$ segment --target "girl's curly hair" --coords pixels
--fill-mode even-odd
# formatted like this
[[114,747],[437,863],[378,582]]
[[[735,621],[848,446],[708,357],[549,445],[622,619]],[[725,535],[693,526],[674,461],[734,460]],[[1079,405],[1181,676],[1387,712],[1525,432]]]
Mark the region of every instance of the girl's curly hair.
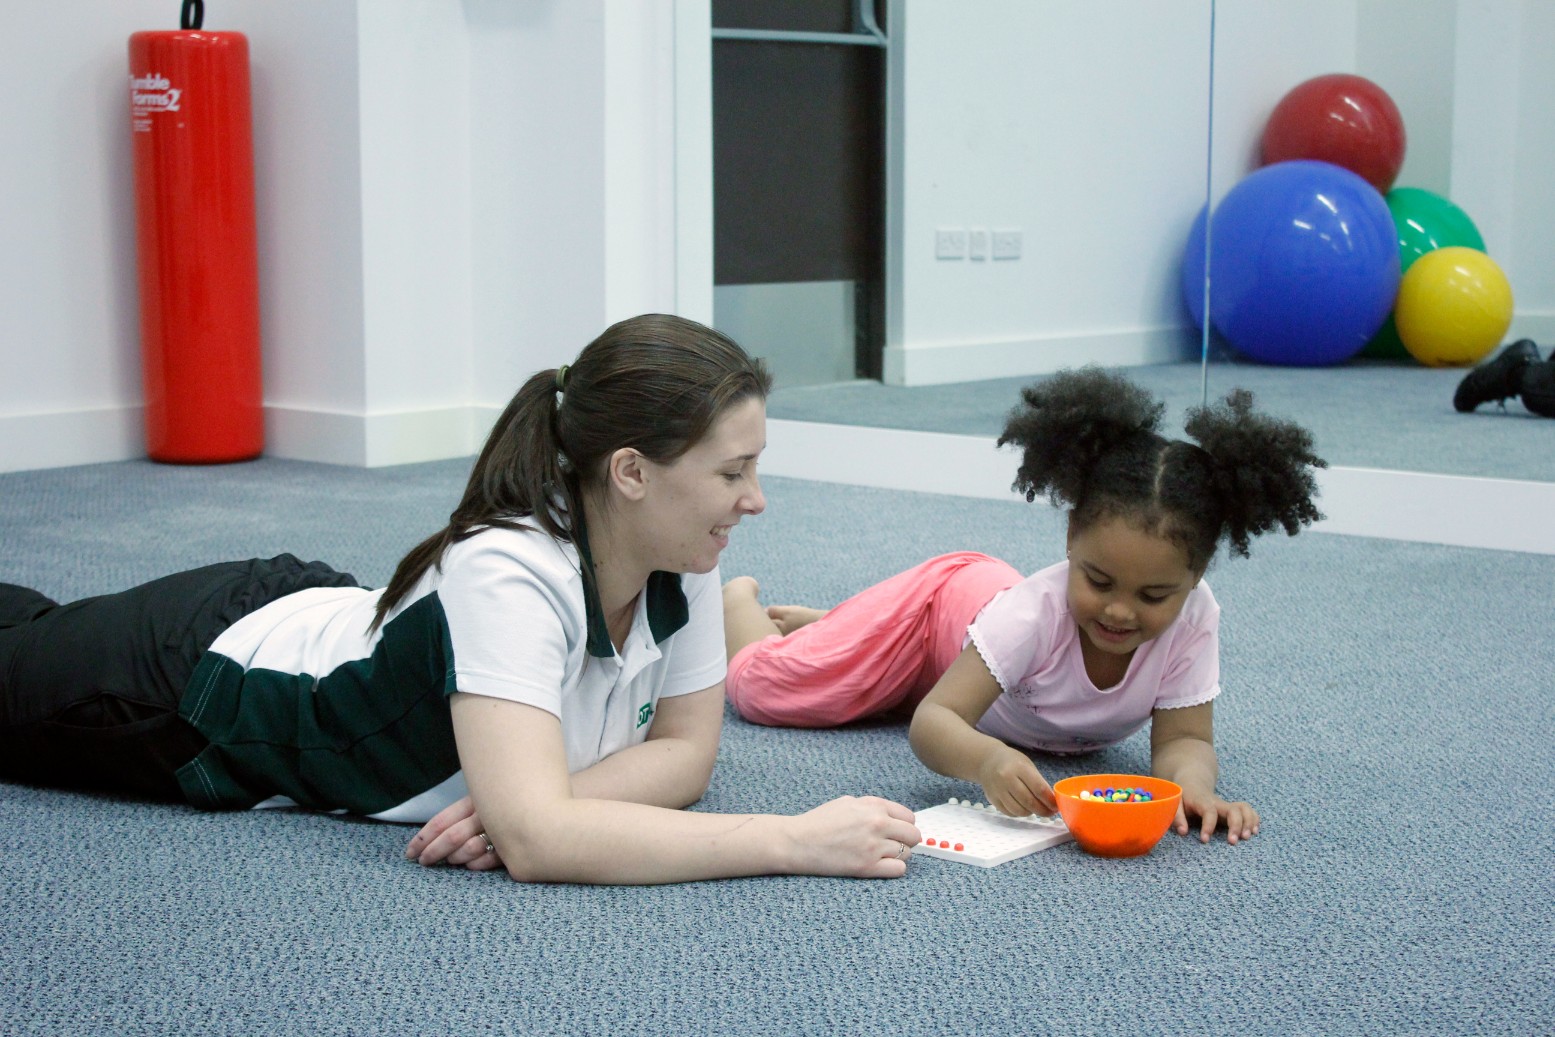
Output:
[[998,445],[1017,444],[1024,454],[1013,486],[1030,500],[1043,493],[1056,505],[1069,508],[1072,529],[1084,530],[1103,518],[1120,517],[1146,531],[1167,537],[1184,549],[1195,573],[1207,568],[1223,538],[1235,555],[1247,556],[1250,539],[1279,527],[1290,535],[1322,517],[1312,500],[1318,494],[1313,470],[1327,465],[1314,453],[1311,433],[1297,424],[1254,412],[1252,393],[1237,388],[1217,404],[1191,409],[1184,428],[1198,444],[1164,438],[1158,432],[1165,406],[1125,378],[1091,366],[1062,372],[1022,389],[1022,403],[1011,411]]

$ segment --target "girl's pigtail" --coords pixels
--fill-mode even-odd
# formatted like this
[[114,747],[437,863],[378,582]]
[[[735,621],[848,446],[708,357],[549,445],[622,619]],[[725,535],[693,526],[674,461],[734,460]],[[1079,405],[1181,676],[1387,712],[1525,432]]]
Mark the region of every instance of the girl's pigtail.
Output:
[[1030,501],[1044,492],[1055,506],[1074,505],[1085,498],[1086,485],[1099,460],[1129,440],[1156,435],[1165,406],[1126,379],[1089,365],[1081,369],[1065,371],[1022,389],[1022,402],[1011,411],[997,445],[1017,444],[1024,453],[1013,487]]
[[1314,453],[1312,433],[1296,424],[1253,411],[1253,394],[1240,388],[1229,393],[1220,404],[1190,409],[1184,429],[1212,459],[1212,479],[1225,516],[1225,537],[1234,553],[1247,557],[1250,539],[1280,527],[1290,536],[1323,517],[1313,501],[1318,491],[1313,471],[1328,464]]

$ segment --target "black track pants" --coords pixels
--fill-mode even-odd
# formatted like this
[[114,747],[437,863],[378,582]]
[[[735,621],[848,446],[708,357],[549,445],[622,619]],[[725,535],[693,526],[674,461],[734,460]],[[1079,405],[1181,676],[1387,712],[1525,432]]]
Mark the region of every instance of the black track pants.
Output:
[[355,579],[318,562],[304,563],[289,554],[274,558],[216,564],[158,579],[126,591],[60,605],[31,589],[0,583],[0,779],[60,787],[100,789],[159,799],[183,799],[173,773],[205,747],[205,739],[176,714],[185,685],[207,647],[235,620],[287,594],[309,587],[357,586]]

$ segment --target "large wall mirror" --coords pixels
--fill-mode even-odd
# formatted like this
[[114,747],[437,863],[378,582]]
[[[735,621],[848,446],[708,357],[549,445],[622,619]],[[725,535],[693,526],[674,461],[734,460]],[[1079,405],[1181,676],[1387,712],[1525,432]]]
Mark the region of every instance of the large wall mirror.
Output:
[[[1555,5],[1519,0],[1325,0],[1215,0],[1212,194],[1218,205],[1258,166],[1260,143],[1271,111],[1291,89],[1315,76],[1341,72],[1362,76],[1383,89],[1399,109],[1406,135],[1405,159],[1392,188],[1422,190],[1451,201],[1470,217],[1512,288],[1516,314],[1501,342],[1534,337],[1545,351],[1554,344],[1549,251],[1555,182],[1555,130],[1547,98],[1555,95],[1555,76],[1547,57],[1555,40]],[[1329,365],[1281,366],[1253,362],[1218,334],[1210,343],[1206,382],[1213,397],[1239,384],[1314,428],[1321,450],[1335,466],[1542,481],[1555,480],[1546,429],[1514,399],[1503,411],[1492,402],[1469,414],[1455,413],[1452,400],[1465,367],[1428,368],[1398,348],[1375,341],[1354,360]]]
[[[1516,403],[1459,415],[1451,398],[1466,369],[1371,357],[1318,366],[1252,362],[1221,336],[1202,335],[1187,313],[1183,263],[1195,217],[1259,167],[1261,133],[1273,108],[1295,85],[1329,72],[1363,75],[1384,89],[1400,109],[1408,142],[1395,184],[1434,192],[1468,212],[1512,283],[1517,309],[1504,341],[1525,337],[1555,348],[1555,265],[1547,261],[1555,232],[1555,128],[1546,98],[1555,96],[1555,5],[1539,0],[1154,0],[1105,5],[997,0],[970,6],[881,0],[876,6],[889,43],[883,218],[886,346],[879,379],[796,386],[783,379],[768,413],[781,421],[983,436],[996,434],[1021,385],[1043,372],[1088,361],[1127,369],[1178,412],[1243,385],[1267,408],[1309,426],[1329,463],[1354,475],[1330,497],[1336,510],[1366,511],[1380,470],[1527,481],[1546,491],[1555,481],[1548,424]],[[877,479],[874,463],[844,464],[857,451],[819,433],[794,450],[796,474],[834,460],[843,481]],[[973,231],[1017,230],[1020,256],[1006,261],[971,252]],[[1008,485],[1004,470],[991,468],[964,482],[968,492]],[[905,449],[895,485],[914,484],[916,445]],[[1424,490],[1410,509],[1430,512],[1442,492],[1462,496],[1472,490]],[[1401,534],[1379,507],[1363,529]],[[939,470],[982,462],[968,451]],[[1445,542],[1480,543],[1455,531]]]
[[[888,37],[881,179],[886,201],[875,231],[883,242],[883,353],[873,374],[818,383],[797,365],[777,365],[779,389],[768,410],[772,418],[979,436],[996,435],[1022,384],[1044,372],[1088,362],[1135,368],[1178,410],[1198,402],[1202,393],[1202,342],[1185,315],[1179,263],[1191,226],[1209,194],[1212,0],[1130,0],[1116,4],[990,0],[971,5],[899,0],[878,0],[852,25],[874,24]],[[824,38],[799,44],[755,39],[736,4],[714,4],[714,67],[756,61],[760,47],[865,52]],[[721,221],[729,203],[751,205],[753,177],[725,178],[740,167],[717,137],[732,123],[721,109],[742,99],[714,81],[715,191]],[[720,283],[716,320],[760,354],[777,357],[796,338],[771,319],[772,341],[748,317],[774,308],[734,310],[735,290]],[[811,130],[809,137],[783,136],[787,152],[809,148],[824,158],[828,138]],[[789,326],[808,322],[820,306],[796,303],[781,308]],[[745,121],[772,137],[794,120],[767,115]],[[807,104],[802,90],[783,94],[789,105]],[[838,11],[828,29],[847,27]]]

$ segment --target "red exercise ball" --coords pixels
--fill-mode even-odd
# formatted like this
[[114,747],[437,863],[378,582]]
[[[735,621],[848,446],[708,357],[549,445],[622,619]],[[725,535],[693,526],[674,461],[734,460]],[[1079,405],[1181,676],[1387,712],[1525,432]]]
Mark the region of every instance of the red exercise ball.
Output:
[[1359,75],[1336,73],[1309,79],[1289,91],[1273,110],[1266,125],[1261,144],[1262,165],[1300,159],[1327,161],[1356,173],[1385,195],[1391,188],[1404,161],[1406,138],[1402,117],[1390,96],[1374,83]]

